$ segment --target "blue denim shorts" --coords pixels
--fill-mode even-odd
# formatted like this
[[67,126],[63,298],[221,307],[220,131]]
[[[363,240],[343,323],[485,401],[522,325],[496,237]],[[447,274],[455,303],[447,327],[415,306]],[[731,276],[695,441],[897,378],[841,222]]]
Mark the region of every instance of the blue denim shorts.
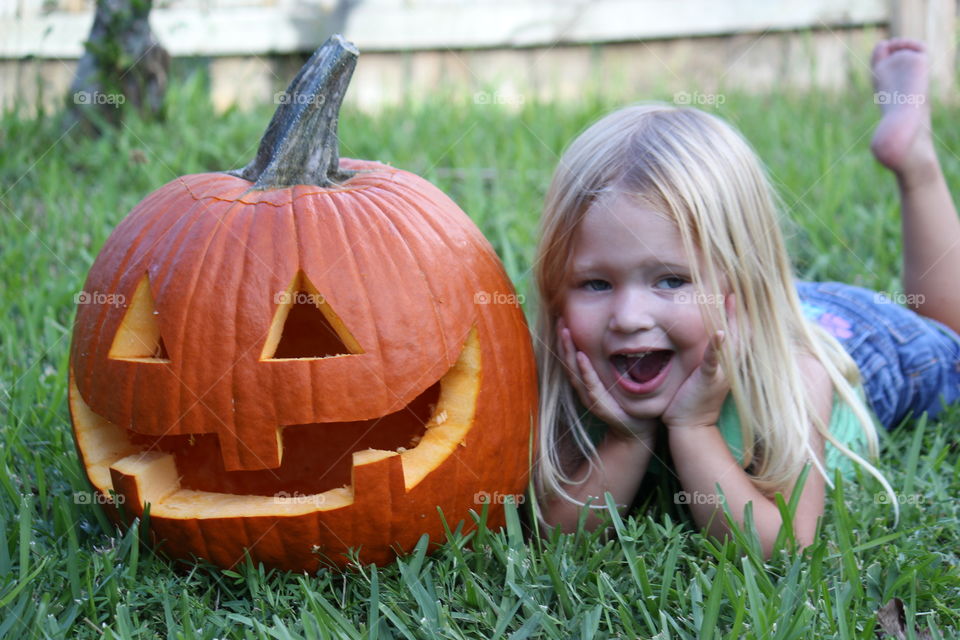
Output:
[[817,323],[835,337],[858,365],[867,399],[880,423],[890,430],[909,416],[917,418],[924,412],[934,418],[945,406],[960,400],[960,336],[945,325],[909,310],[884,295],[862,288],[839,283],[796,282],[805,317]]

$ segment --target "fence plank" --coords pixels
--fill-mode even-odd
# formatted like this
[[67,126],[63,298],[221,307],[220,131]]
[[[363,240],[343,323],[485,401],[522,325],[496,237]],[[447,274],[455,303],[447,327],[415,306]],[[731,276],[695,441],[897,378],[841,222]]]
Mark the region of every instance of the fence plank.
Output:
[[952,92],[955,82],[957,49],[955,37],[956,23],[956,0],[892,0],[891,5],[890,26],[891,36],[914,38],[926,41],[930,55],[931,70],[931,83],[933,91],[942,97],[948,95]]
[[[365,0],[354,5],[345,16],[337,15],[332,3],[205,8],[180,6],[154,9],[151,22],[161,42],[175,56],[261,55],[311,51],[333,31],[341,31],[363,51],[392,51],[518,47],[630,41],[753,32],[833,28],[887,23],[891,13],[886,0],[811,0],[804,2],[753,0],[562,0],[491,0],[484,2],[437,0]],[[78,58],[93,15],[60,11],[42,15],[30,14],[0,20],[0,58],[15,59],[30,55],[42,58]],[[928,0],[937,4],[950,4],[949,0]]]

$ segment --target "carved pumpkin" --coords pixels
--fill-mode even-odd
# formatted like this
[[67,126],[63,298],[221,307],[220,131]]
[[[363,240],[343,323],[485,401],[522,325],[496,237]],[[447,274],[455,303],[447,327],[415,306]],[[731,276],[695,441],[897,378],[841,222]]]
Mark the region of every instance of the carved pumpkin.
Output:
[[[253,560],[284,569],[314,569],[324,556],[342,566],[347,548],[359,547],[361,561],[386,563],[427,533],[435,540],[444,537],[438,506],[452,525],[481,509],[476,496],[523,493],[537,391],[529,334],[520,308],[514,304],[479,304],[513,290],[494,251],[466,215],[438,189],[415,175],[374,162],[337,159],[336,117],[357,56],[353,46],[336,37],[318,50],[293,82],[266,132],[256,159],[241,171],[181,176],[147,197],[120,223],[95,260],[84,289],[93,304],[79,304],[71,350],[70,408],[78,450],[94,488],[106,497],[114,491],[127,514],[138,515],[149,502],[151,530],[162,551],[173,557],[200,556],[222,566],[233,566],[248,548]],[[504,508],[494,500],[488,522],[501,525]]]

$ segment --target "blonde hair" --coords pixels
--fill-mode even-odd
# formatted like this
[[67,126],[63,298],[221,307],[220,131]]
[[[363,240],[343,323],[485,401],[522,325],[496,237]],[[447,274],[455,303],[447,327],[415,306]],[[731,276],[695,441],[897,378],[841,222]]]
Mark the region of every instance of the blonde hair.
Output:
[[[623,108],[594,123],[567,148],[554,174],[541,220],[535,272],[539,296],[537,357],[541,381],[539,458],[536,480],[538,494],[559,496],[582,505],[562,488],[579,481],[569,476],[578,460],[596,464],[597,454],[560,353],[556,322],[562,308],[567,275],[577,227],[592,204],[607,194],[624,194],[669,216],[677,225],[686,254],[701,258],[690,262],[696,292],[727,291],[735,296],[735,314],[740,337],[735,344],[725,340],[720,356],[740,418],[745,466],[749,467],[754,484],[762,493],[787,492],[808,462],[833,483],[810,446],[809,425],[813,424],[822,436],[892,491],[879,471],[832,436],[814,408],[810,397],[795,390],[805,388],[797,352],[807,352],[823,365],[840,400],[850,406],[862,427],[871,457],[877,456],[877,435],[869,413],[853,387],[860,381],[857,366],[834,338],[803,317],[792,270],[778,224],[778,210],[771,186],[756,154],[742,136],[721,119],[692,108],[647,104]],[[723,329],[730,336],[721,296],[713,296],[718,304],[700,304],[707,332]]]

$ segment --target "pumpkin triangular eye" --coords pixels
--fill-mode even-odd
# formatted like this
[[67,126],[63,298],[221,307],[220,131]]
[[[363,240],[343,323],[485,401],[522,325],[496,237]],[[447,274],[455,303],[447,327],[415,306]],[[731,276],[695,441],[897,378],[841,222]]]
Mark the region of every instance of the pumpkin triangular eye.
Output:
[[161,335],[157,309],[150,288],[148,275],[145,274],[137,286],[112,343],[108,358],[118,360],[126,360],[149,363],[169,363],[170,360]]
[[299,271],[286,291],[276,295],[277,307],[261,357],[262,360],[325,358],[340,355],[361,354],[363,350],[324,297],[309,280],[303,272]]

